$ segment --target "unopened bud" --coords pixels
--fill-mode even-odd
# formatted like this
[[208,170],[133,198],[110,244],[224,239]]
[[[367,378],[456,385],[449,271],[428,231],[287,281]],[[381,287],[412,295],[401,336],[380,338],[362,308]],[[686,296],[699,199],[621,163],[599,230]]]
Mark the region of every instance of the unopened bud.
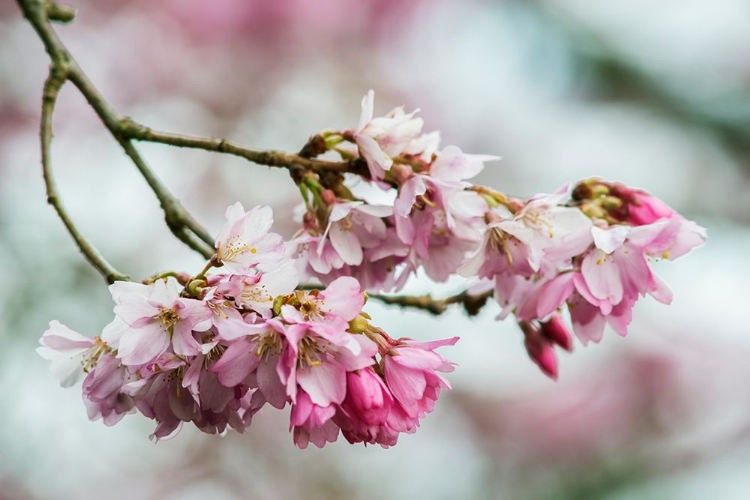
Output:
[[368,320],[361,315],[359,315],[355,318],[349,322],[349,332],[354,333],[363,333],[371,329]]
[[192,277],[189,273],[183,272],[178,272],[175,277],[180,284],[180,285],[185,286],[189,283]]
[[285,302],[286,298],[286,296],[279,295],[274,299],[273,306],[272,308],[275,315],[280,315],[282,306]]
[[547,340],[540,336],[527,336],[525,340],[525,346],[528,354],[532,361],[540,368],[542,372],[553,380],[557,380],[558,374],[557,358],[553,346]]
[[541,332],[544,337],[555,344],[570,352],[573,348],[572,336],[567,326],[559,315],[555,315],[549,320],[541,324]]
[[557,380],[557,360],[553,345],[542,333],[539,323],[535,321],[519,321],[519,325],[523,332],[525,337],[524,344],[528,354],[531,359],[541,370],[546,375],[554,380]]
[[325,189],[321,191],[321,197],[324,203],[329,206],[335,204],[337,201],[337,197],[335,193],[330,189]]

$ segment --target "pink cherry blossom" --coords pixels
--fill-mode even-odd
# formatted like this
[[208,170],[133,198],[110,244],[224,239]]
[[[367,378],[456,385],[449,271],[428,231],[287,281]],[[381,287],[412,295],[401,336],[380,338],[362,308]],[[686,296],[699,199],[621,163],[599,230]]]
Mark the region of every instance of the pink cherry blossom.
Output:
[[383,218],[391,215],[393,211],[392,207],[365,204],[364,202],[345,202],[332,205],[328,220],[328,224],[322,237],[318,242],[316,250],[319,256],[323,252],[326,241],[330,241],[331,246],[339,255],[343,263],[349,265],[358,265],[362,263],[365,249],[378,247],[386,237],[387,230]]
[[218,380],[222,385],[232,388],[243,385],[250,387],[257,387],[262,400],[277,408],[283,408],[287,401],[286,387],[282,379],[283,372],[278,364],[282,354],[287,348],[287,343],[285,335],[286,326],[276,319],[270,319],[257,324],[253,325],[254,333],[238,338],[225,349],[219,360],[211,366],[210,371],[216,374]]
[[116,303],[115,314],[128,325],[129,329],[122,334],[119,343],[118,356],[126,365],[140,365],[150,363],[170,348],[178,355],[192,356],[202,352],[200,343],[194,338],[193,331],[204,331],[210,328],[212,313],[205,303],[196,299],[182,298],[176,280],[170,278],[166,280],[158,280],[151,285],[143,285],[137,288],[130,286],[124,288],[115,283],[109,287]]
[[341,406],[335,421],[341,428],[344,436],[350,443],[357,443],[362,442],[372,444],[376,443],[386,447],[396,444],[398,432],[388,426],[388,418],[396,403],[389,389],[380,375],[376,374],[372,369],[367,368],[362,370],[347,373],[347,395]]
[[226,220],[216,240],[217,258],[230,272],[241,273],[258,266],[262,269],[268,269],[279,263],[285,256],[284,244],[281,236],[277,234],[268,232],[273,224],[273,214],[271,208],[258,206],[246,212],[241,203],[237,202],[226,210]]
[[89,372],[82,385],[83,399],[90,421],[101,419],[105,425],[112,426],[121,420],[125,415],[134,411],[135,401],[128,395],[121,392],[122,387],[131,377],[126,368],[112,353],[106,353],[99,360],[96,366]]
[[[524,200],[470,182],[494,156],[467,154],[454,145],[441,148],[439,132],[422,133],[423,120],[397,106],[383,117],[373,117],[374,94],[371,90],[362,101],[362,111],[357,129],[323,132],[313,137],[300,154],[317,166],[296,162],[291,173],[305,199],[300,228],[288,245],[272,231],[272,209],[258,206],[246,211],[239,201],[230,207],[215,243],[216,253],[198,273],[168,270],[153,274],[144,283],[116,282],[110,286],[115,316],[98,337],[88,339],[53,320],[40,340],[39,355],[51,361],[51,372],[67,387],[85,372],[82,393],[88,417],[110,426],[136,411],[155,422],[153,440],[170,439],[187,422],[205,433],[243,432],[260,408],[290,408],[290,429],[297,447],[324,446],[342,434],[348,442],[394,446],[402,433],[414,433],[443,390],[451,389],[443,375],[455,366],[435,350],[455,344],[459,337],[429,342],[390,338],[363,309],[367,290],[398,290],[418,271],[441,283],[458,274],[470,279],[466,294],[478,294],[477,304],[492,295],[501,309],[498,320],[513,315],[520,326],[528,355],[549,378],[558,378],[558,349],[573,351],[573,334],[584,344],[600,341],[607,326],[625,336],[637,301],[648,294],[667,305],[673,297],[669,288],[654,272],[653,261],[677,259],[705,243],[707,231],[646,192],[593,178]],[[326,151],[340,154],[347,175],[314,157]],[[298,271],[324,285],[321,290],[299,285]],[[373,182],[351,183],[351,172]],[[441,303],[460,302],[464,293]],[[474,314],[474,305],[465,301],[467,311]]]
[[336,441],[339,432],[339,428],[332,419],[336,412],[336,407],[332,405],[321,406],[313,402],[311,397],[305,391],[300,391],[296,400],[292,407],[290,418],[290,428],[293,432],[293,438],[295,445],[302,449],[307,448],[308,444],[312,443],[320,449],[327,443]]
[[449,339],[424,343],[420,343],[409,340],[398,341],[383,357],[383,366],[386,382],[394,398],[406,414],[415,421],[431,411],[442,389],[450,389],[450,384],[437,372],[449,372],[453,370],[454,364],[433,351],[438,347],[455,344],[459,337],[454,337]]
[[297,298],[300,303],[299,308],[288,305],[281,306],[282,317],[287,321],[293,323],[302,323],[317,322],[342,324],[341,321],[348,322],[355,318],[361,311],[364,304],[364,297],[361,292],[359,284],[356,279],[349,277],[340,277],[328,285],[325,290],[308,293],[298,293]]
[[92,339],[71,330],[54,319],[39,341],[42,346],[35,349],[39,355],[50,361],[50,371],[58,380],[62,387],[70,387],[79,379],[81,374],[94,368],[102,354],[109,352],[109,348],[100,338]]
[[346,395],[346,372],[361,369],[373,364],[377,348],[372,341],[361,335],[349,334],[332,336],[325,325],[314,323],[292,325],[286,328],[285,333],[287,343],[279,363],[279,373],[287,389],[287,395],[295,401],[298,387],[308,393],[314,403],[323,406],[341,403]]
[[218,286],[218,290],[222,295],[234,297],[235,306],[256,312],[265,318],[271,318],[274,300],[279,296],[288,295],[294,291],[299,282],[297,270],[294,261],[288,260],[269,272],[258,272],[254,274],[247,274],[223,276]]
[[362,100],[361,107],[362,109],[358,127],[353,135],[361,156],[367,163],[372,179],[377,180],[383,179],[393,163],[392,157],[397,155],[404,151],[411,142],[420,135],[423,123],[422,118],[414,118],[415,111],[406,115],[402,107],[395,108],[384,117],[373,118],[374,110],[374,93],[371,89]]
[[598,306],[605,315],[625,298],[635,300],[640,295],[649,293],[660,301],[667,303],[671,302],[671,293],[664,283],[652,272],[642,245],[650,243],[661,232],[658,226],[651,225],[632,228],[625,226],[618,226],[605,230],[594,227],[592,231],[595,247],[584,256],[581,266],[581,273],[575,276],[574,281],[577,291],[593,305]]

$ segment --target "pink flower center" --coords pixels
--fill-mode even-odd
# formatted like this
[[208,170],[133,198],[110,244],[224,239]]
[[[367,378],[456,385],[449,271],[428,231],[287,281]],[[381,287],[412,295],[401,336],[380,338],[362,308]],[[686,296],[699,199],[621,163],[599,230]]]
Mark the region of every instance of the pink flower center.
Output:
[[506,255],[508,265],[513,264],[513,259],[512,254],[508,246],[508,238],[510,238],[507,234],[499,228],[496,227],[491,229],[489,241],[489,245],[492,250],[498,253]]
[[299,345],[298,366],[301,368],[318,366],[323,362],[322,357],[326,352],[324,347],[315,340],[309,337],[305,337],[300,341]]
[[177,310],[174,308],[161,308],[158,317],[161,322],[166,328],[170,328],[180,320]]

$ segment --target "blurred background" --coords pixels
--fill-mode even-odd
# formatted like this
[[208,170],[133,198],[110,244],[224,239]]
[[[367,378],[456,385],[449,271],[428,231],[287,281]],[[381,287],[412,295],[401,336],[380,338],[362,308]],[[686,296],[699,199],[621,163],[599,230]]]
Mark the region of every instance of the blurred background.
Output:
[[[428,130],[441,129],[444,144],[458,144],[464,151],[501,155],[476,181],[522,197],[552,191],[567,181],[596,175],[646,189],[709,229],[709,244],[684,259],[657,268],[676,293],[672,307],[646,300],[639,304],[627,340],[608,331],[603,342],[562,356],[560,381],[548,381],[527,358],[515,324],[495,322],[492,306],[472,320],[453,310],[441,318],[369,304],[367,310],[394,337],[409,336],[422,340],[461,335],[461,342],[442,353],[460,365],[449,377],[453,385],[415,435],[403,435],[395,448],[350,446],[342,439],[324,449],[296,450],[287,431],[288,414],[265,409],[245,435],[206,436],[187,426],[174,440],[151,444],[152,422],[134,414],[112,428],[88,421],[78,389],[61,390],[34,349],[49,320],[56,318],[83,334],[95,336],[110,319],[112,305],[104,282],[84,261],[44,196],[38,141],[41,89],[49,63],[41,44],[12,1],[0,2],[0,341],[0,498],[15,499],[371,499],[453,498],[504,499],[750,499],[750,329],[746,312],[750,287],[750,4],[745,0],[547,0],[464,1],[434,0],[214,0],[76,0],[77,19],[57,30],[90,78],[120,111],[152,127],[177,132],[228,138],[254,147],[298,150],[316,130],[357,126],[360,98],[370,87],[376,91],[376,115],[400,104],[420,109]],[[54,167],[62,198],[81,229],[118,268],[139,279],[164,268],[198,272],[202,260],[170,236],[153,193],[70,84],[62,92],[55,119]],[[298,194],[285,171],[259,167],[231,157],[143,143],[140,148],[151,165],[198,219],[216,233],[231,202],[273,205],[278,231],[291,236]],[[406,291],[450,294],[461,289],[458,281],[438,287],[417,278]]]

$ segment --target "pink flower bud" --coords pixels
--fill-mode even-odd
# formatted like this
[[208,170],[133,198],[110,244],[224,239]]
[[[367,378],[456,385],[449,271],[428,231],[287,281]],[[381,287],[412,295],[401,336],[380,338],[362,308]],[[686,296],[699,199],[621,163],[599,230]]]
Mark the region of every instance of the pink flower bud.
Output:
[[347,373],[347,395],[343,406],[366,424],[372,426],[380,425],[385,422],[394,400],[388,388],[380,376],[369,368]]
[[335,193],[331,190],[329,189],[325,189],[321,191],[321,197],[323,201],[326,205],[330,206],[336,203],[337,201],[337,197]]
[[631,194],[631,200],[628,206],[629,222],[635,225],[647,225],[662,219],[667,219],[672,218],[678,214],[662,201],[644,192],[635,190]]
[[524,342],[528,355],[537,365],[542,371],[546,375],[554,380],[557,380],[558,373],[557,360],[553,346],[547,339],[538,334],[527,335]]
[[559,315],[555,315],[549,320],[541,324],[541,332],[543,336],[551,342],[558,345],[569,352],[573,350],[572,337],[570,331],[567,326]]

